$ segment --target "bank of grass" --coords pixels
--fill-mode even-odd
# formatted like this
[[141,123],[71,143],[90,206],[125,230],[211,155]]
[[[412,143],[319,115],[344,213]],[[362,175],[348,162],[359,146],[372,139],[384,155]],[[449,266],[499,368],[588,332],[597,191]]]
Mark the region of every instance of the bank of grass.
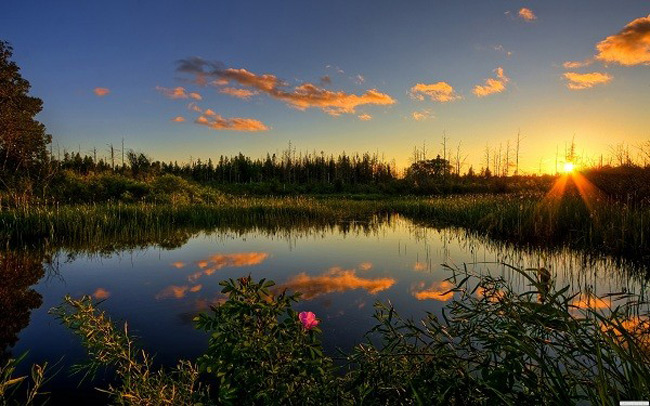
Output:
[[[107,240],[154,240],[161,236],[174,234],[174,230],[208,231],[216,228],[290,230],[319,226],[331,227],[352,222],[360,224],[371,224],[397,214],[420,224],[434,226],[457,226],[497,240],[545,248],[566,247],[625,257],[646,258],[650,255],[650,205],[634,205],[608,200],[593,202],[590,210],[578,196],[569,195],[551,201],[540,195],[506,195],[475,195],[423,198],[416,197],[371,199],[331,197],[327,198],[299,197],[238,197],[221,195],[210,203],[110,203],[86,205],[66,205],[34,206],[0,211],[0,240],[19,246],[36,245],[44,241],[56,245],[68,245],[81,242],[90,245]],[[168,242],[168,246],[176,246],[173,240]]]

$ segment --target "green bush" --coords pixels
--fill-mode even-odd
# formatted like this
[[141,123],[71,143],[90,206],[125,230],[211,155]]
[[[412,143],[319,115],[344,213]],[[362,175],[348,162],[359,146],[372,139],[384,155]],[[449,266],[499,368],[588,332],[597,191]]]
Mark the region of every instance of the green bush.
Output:
[[224,304],[214,307],[212,313],[202,314],[196,318],[197,327],[209,333],[208,350],[198,360],[199,369],[216,377],[219,403],[248,404],[299,404],[303,405],[328,403],[333,400],[329,387],[333,380],[331,360],[323,354],[319,339],[320,329],[316,327],[308,329],[302,325],[297,314],[291,307],[299,296],[282,293],[276,295],[268,291],[275,283],[263,279],[258,283],[253,282],[248,276],[237,280],[230,280],[219,283],[225,288],[221,291],[229,297]]
[[[627,293],[601,299],[589,296],[594,303],[621,298],[623,304],[603,311],[602,306],[589,306],[589,300],[568,293],[569,286],[557,290],[548,272],[542,269],[522,270],[512,268],[528,283],[527,289],[515,289],[502,277],[480,276],[454,269],[449,292],[455,299],[448,302],[441,317],[429,313],[420,321],[404,319],[388,304],[377,303],[375,317],[378,323],[367,335],[367,340],[342,359],[344,363],[335,368],[332,359],[322,353],[318,328],[301,321],[291,307],[298,299],[298,294],[273,293],[273,282],[262,280],[257,284],[248,277],[221,282],[228,300],[196,318],[197,327],[210,333],[207,350],[195,363],[183,361],[171,373],[160,370],[151,373],[151,363],[145,354],[138,356],[126,331],[118,331],[103,313],[97,311],[88,297],[78,301],[65,299],[70,308],[60,307],[54,312],[82,338],[94,365],[113,365],[122,381],[120,385],[109,390],[117,404],[318,404],[411,405],[434,404],[467,405],[556,405],[589,404],[616,405],[620,399],[650,399],[650,321],[646,305]],[[210,383],[210,388],[200,385],[201,381]]]

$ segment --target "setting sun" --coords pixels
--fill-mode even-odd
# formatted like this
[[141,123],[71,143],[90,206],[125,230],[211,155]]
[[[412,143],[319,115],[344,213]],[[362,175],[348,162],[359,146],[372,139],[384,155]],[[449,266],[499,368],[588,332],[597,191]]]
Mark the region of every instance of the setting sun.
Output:
[[572,162],[568,162],[564,164],[563,171],[566,173],[570,173],[574,171],[574,165]]

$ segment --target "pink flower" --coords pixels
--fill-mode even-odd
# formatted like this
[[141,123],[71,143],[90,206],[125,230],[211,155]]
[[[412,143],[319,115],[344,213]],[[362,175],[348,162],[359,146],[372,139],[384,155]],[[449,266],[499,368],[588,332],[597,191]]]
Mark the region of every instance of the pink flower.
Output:
[[315,314],[312,312],[306,312],[302,311],[304,312],[299,313],[299,319],[303,326],[306,330],[309,330],[315,327],[319,324],[319,320],[317,320]]

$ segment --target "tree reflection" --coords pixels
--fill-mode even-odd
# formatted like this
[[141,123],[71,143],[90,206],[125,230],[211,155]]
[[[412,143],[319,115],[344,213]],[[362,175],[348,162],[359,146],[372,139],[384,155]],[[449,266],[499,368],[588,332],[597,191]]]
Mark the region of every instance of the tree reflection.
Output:
[[32,288],[44,274],[42,256],[24,251],[5,251],[0,253],[0,359],[4,360],[9,355],[8,350],[17,342],[18,334],[29,324],[31,311],[42,305],[42,296]]

